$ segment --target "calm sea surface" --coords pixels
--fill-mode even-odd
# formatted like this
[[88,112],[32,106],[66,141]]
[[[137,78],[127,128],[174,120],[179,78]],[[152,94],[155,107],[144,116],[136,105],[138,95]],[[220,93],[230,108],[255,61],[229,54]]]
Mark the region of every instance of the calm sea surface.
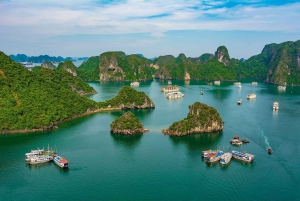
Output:
[[[256,87],[249,83],[242,83],[241,89],[231,83],[221,83],[221,86],[210,86],[202,82],[193,81],[189,82],[179,81],[172,83],[179,85],[184,98],[176,100],[167,100],[159,88],[167,85],[167,81],[155,81],[143,83],[135,89],[145,92],[154,102],[157,108],[149,110],[133,110],[135,114],[150,132],[142,135],[132,136],[126,136],[111,134],[109,128],[112,121],[122,115],[125,111],[99,113],[72,120],[59,125],[56,131],[22,134],[10,134],[0,135],[0,200],[300,200],[300,98],[300,87],[287,87],[286,91],[280,92],[276,86],[259,83]],[[187,116],[188,106],[197,101],[216,107],[225,123],[223,132],[192,135],[183,137],[170,137],[162,134],[161,130]],[[201,159],[201,150],[215,149],[219,147],[227,151],[229,147],[233,150],[245,151],[255,155],[255,160],[252,164],[244,163],[233,159],[228,166],[223,167],[219,164],[208,164]],[[24,163],[24,154],[32,149],[41,148],[47,148],[49,143],[52,148],[56,147],[60,155],[68,159],[70,168],[66,170],[61,169],[52,162],[45,164],[30,166]],[[96,101],[102,101],[112,98],[117,94],[121,87],[130,83],[94,83],[89,83],[99,93],[88,97]],[[231,146],[228,141],[235,135],[249,139],[250,143],[237,147]],[[254,100],[246,100],[247,93],[255,92],[258,97]],[[279,101],[280,105],[279,111],[273,112],[272,107],[273,101]],[[274,153],[270,156],[265,149],[270,145]],[[236,101],[240,98],[244,99],[242,105],[238,106]],[[200,95],[200,90],[204,91],[204,95]]]

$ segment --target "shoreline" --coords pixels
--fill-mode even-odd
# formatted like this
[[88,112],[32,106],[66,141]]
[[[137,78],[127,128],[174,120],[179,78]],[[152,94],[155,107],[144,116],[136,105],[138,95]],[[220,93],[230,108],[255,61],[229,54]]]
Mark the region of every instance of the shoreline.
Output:
[[21,133],[26,133],[44,131],[50,131],[56,129],[58,129],[58,124],[80,117],[101,112],[112,111],[122,110],[124,108],[99,108],[95,110],[91,110],[89,107],[86,112],[82,114],[75,115],[62,120],[56,122],[52,122],[51,126],[38,128],[30,129],[10,130],[6,130],[0,131],[0,134],[4,134]]

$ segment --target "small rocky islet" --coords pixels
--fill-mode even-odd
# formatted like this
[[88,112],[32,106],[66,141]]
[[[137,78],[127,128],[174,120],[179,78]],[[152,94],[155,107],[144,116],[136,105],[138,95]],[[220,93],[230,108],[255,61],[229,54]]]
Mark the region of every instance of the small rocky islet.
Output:
[[194,104],[189,106],[189,112],[186,118],[178,122],[174,122],[169,128],[165,129],[162,130],[163,133],[167,135],[174,136],[182,136],[191,134],[204,133],[219,131],[223,130],[224,123],[217,110],[214,108],[205,104],[199,102],[195,102]]
[[111,132],[116,134],[131,135],[136,134],[140,134],[148,131],[149,130],[145,130],[143,125],[140,121],[132,112],[128,111],[129,112],[125,112],[122,116],[117,118],[111,123],[110,128]]

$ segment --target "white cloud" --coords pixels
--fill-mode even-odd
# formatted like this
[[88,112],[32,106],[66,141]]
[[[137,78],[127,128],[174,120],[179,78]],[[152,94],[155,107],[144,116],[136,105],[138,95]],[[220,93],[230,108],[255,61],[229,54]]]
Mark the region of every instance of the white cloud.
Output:
[[[218,30],[222,29],[229,30],[247,30],[268,31],[272,30],[283,31],[300,31],[300,25],[297,19],[300,19],[300,3],[296,3],[288,5],[264,7],[244,6],[241,5],[229,8],[223,7],[214,8],[213,4],[222,5],[223,1],[206,1],[204,6],[201,2],[195,1],[129,1],[111,4],[97,4],[93,1],[88,2],[84,1],[73,1],[69,0],[65,1],[54,0],[50,1],[33,1],[17,0],[19,1],[6,2],[0,3],[0,26],[5,29],[8,27],[22,27],[33,34],[35,33],[48,35],[63,34],[117,34],[140,33],[160,33],[172,30]],[[211,5],[211,9],[207,9],[207,5]]]
[[152,31],[151,36],[155,38],[160,38],[165,36],[165,34],[161,32],[153,32]]
[[[15,0],[13,1],[0,1],[0,50],[3,46],[3,42],[11,47],[14,41],[17,45],[26,43],[41,46],[54,46],[68,40],[68,36],[79,35],[114,35],[116,38],[123,34],[140,34],[148,37],[127,42],[127,38],[123,39],[118,38],[117,42],[112,40],[105,44],[105,40],[98,41],[104,47],[116,47],[123,41],[124,47],[131,46],[136,48],[146,46],[152,43],[160,44],[158,41],[164,40],[170,37],[169,31],[186,31],[195,30],[228,31],[232,30],[251,31],[263,31],[300,32],[300,3],[296,3],[277,6],[263,6],[257,3],[244,5],[241,0],[236,6],[226,7],[226,1],[219,1],[209,0],[205,1],[189,0],[191,1],[179,0],[174,1],[168,0],[164,1],[158,0],[132,0],[115,2],[106,4],[93,0],[88,1],[84,0],[45,0],[41,1]],[[80,41],[83,48],[89,45],[84,45],[84,41]],[[96,48],[97,44],[90,44],[91,47]]]

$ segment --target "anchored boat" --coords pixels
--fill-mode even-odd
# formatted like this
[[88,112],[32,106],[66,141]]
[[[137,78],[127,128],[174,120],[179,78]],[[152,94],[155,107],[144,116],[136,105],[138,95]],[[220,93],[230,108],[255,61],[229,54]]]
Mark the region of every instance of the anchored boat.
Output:
[[176,85],[174,86],[170,86],[162,87],[161,90],[163,92],[173,92],[178,91],[181,89]]
[[28,163],[32,165],[35,164],[45,163],[50,161],[54,159],[52,158],[54,157],[45,155],[41,155],[39,156],[35,156],[30,158],[28,162]]
[[55,163],[57,165],[62,168],[68,168],[68,161],[64,158],[60,156],[56,156],[53,160]]
[[278,86],[278,88],[277,86],[278,90],[286,90],[286,86]]
[[252,93],[247,95],[247,99],[255,99],[256,98],[256,94]]
[[242,99],[238,99],[237,104],[240,105],[242,104]]
[[171,92],[166,94],[166,98],[171,99],[181,98],[185,95],[184,94],[178,91],[179,92]]
[[141,84],[138,82],[131,82],[130,86],[133,86],[131,87],[135,86],[139,86]]
[[254,155],[244,152],[243,153],[241,152],[235,151],[230,152],[232,153],[232,157],[238,160],[240,160],[246,162],[252,162],[254,159]]
[[206,151],[202,151],[202,157],[205,158],[212,154],[215,155],[216,155],[217,152],[212,150],[204,150]]
[[233,145],[237,145],[238,146],[242,145],[243,142],[237,139],[232,139],[231,141],[230,139],[230,143]]
[[209,156],[205,158],[206,162],[211,163],[218,161],[222,158],[220,157],[225,153],[222,151],[218,151],[217,154],[214,155],[209,157]]
[[223,165],[227,165],[230,161],[232,157],[232,153],[228,152],[227,152],[223,154],[220,159],[220,163]]

